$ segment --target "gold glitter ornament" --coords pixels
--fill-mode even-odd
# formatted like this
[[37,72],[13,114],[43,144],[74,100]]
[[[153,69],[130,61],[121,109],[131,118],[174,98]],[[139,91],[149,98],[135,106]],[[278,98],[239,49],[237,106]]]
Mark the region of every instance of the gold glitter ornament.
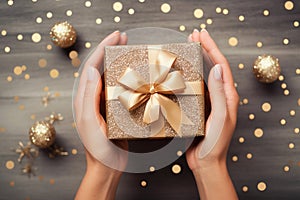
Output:
[[76,41],[77,35],[75,30],[72,25],[66,21],[64,22],[59,22],[54,25],[51,29],[50,33],[50,37],[53,43],[58,46],[62,48],[67,48],[73,45]]
[[253,72],[258,81],[265,83],[271,83],[277,80],[280,75],[281,69],[279,63],[279,59],[271,55],[269,55],[263,54],[265,55],[261,55],[255,60],[253,68]]
[[55,140],[56,132],[54,126],[50,123],[46,121],[38,121],[30,128],[29,133],[29,137],[31,142],[36,146],[40,148],[47,148],[51,146],[54,142]]

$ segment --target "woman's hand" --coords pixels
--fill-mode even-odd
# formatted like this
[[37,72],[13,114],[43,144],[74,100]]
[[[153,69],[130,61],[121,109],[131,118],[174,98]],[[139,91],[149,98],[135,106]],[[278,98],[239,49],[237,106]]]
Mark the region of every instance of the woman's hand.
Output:
[[[76,199],[113,199],[115,194],[120,176],[127,163],[127,153],[114,145],[106,137],[106,124],[103,118],[100,114],[100,101],[102,90],[101,76],[99,72],[103,72],[104,47],[110,45],[123,45],[127,43],[127,38],[126,34],[122,34],[118,31],[115,32],[106,37],[97,47],[93,53],[86,62],[82,71],[78,88],[74,103],[76,123],[77,130],[80,136],[82,141],[87,149],[86,152],[87,167],[86,172],[76,196]],[[125,141],[117,144],[124,149],[127,149],[127,144]]]
[[200,195],[201,199],[237,199],[237,196],[228,173],[226,163],[227,152],[236,125],[239,97],[235,88],[233,79],[229,64],[225,57],[222,54],[206,30],[204,28],[200,33],[196,29],[189,37],[189,41],[200,42],[210,58],[215,65],[210,71],[208,82],[208,87],[212,108],[211,112],[206,124],[206,135],[202,141],[198,145],[191,147],[187,153],[187,162],[195,177]]

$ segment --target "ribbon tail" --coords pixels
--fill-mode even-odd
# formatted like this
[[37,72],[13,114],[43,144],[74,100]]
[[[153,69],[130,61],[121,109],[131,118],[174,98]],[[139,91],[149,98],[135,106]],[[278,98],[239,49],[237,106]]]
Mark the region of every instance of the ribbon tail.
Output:
[[143,118],[143,122],[149,124],[154,122],[158,120],[159,119],[160,107],[158,100],[151,95],[149,100],[147,102],[145,109]]
[[181,128],[181,124],[191,125],[195,125],[194,124],[184,113],[177,104],[168,98],[162,95],[156,94],[155,95],[155,99],[156,97],[159,102],[161,107],[161,111],[164,116],[170,125],[180,137],[182,137]]
[[126,90],[118,96],[118,98],[121,103],[127,110],[131,111],[135,109],[141,105],[146,101],[148,100],[149,96],[148,96],[145,94],[135,92],[130,90]]

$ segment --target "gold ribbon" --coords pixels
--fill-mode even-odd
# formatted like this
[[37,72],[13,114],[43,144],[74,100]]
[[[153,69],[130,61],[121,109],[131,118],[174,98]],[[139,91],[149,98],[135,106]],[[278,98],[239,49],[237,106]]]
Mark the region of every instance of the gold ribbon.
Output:
[[163,95],[172,94],[188,95],[203,94],[203,81],[185,82],[180,72],[178,71],[174,71],[170,72],[172,66],[176,59],[176,55],[161,49],[148,48],[149,71],[150,77],[150,82],[146,82],[137,72],[130,68],[127,68],[122,76],[118,79],[118,83],[123,87],[114,86],[116,87],[107,87],[107,99],[109,100],[118,98],[124,107],[129,111],[131,111],[137,108],[146,102],[146,105],[143,117],[143,122],[151,125],[155,132],[159,132],[163,127],[162,117],[160,117],[160,112],[179,136],[182,136],[181,131],[181,124],[194,125],[193,123],[185,114],[175,102]]

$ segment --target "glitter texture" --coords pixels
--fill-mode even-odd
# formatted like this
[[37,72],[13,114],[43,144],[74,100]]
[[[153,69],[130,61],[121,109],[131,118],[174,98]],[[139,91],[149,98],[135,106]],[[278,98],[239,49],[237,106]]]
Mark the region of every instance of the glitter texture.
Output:
[[[105,48],[105,87],[118,86],[117,79],[124,73],[125,69],[129,67],[138,73],[147,81],[149,81],[148,52],[147,45],[140,45],[138,46],[131,45],[127,46],[109,46]],[[162,137],[161,134],[157,135],[151,135],[150,126],[143,122],[143,115],[145,108],[145,103],[133,111],[128,112],[118,100],[106,100],[106,116],[108,131],[108,137],[111,139],[123,139],[146,138],[157,138]],[[178,70],[182,72],[182,75],[185,81],[203,81],[202,75],[203,73],[202,54],[200,46],[198,43],[180,43],[174,44],[159,45],[161,48],[177,55],[177,59],[173,65],[171,70]],[[204,134],[204,95],[167,95],[170,99],[177,103],[190,120],[195,124],[193,125],[182,125],[181,128],[182,135],[185,137],[199,136]],[[177,134],[165,120],[164,132],[165,136],[163,137],[177,137]]]

